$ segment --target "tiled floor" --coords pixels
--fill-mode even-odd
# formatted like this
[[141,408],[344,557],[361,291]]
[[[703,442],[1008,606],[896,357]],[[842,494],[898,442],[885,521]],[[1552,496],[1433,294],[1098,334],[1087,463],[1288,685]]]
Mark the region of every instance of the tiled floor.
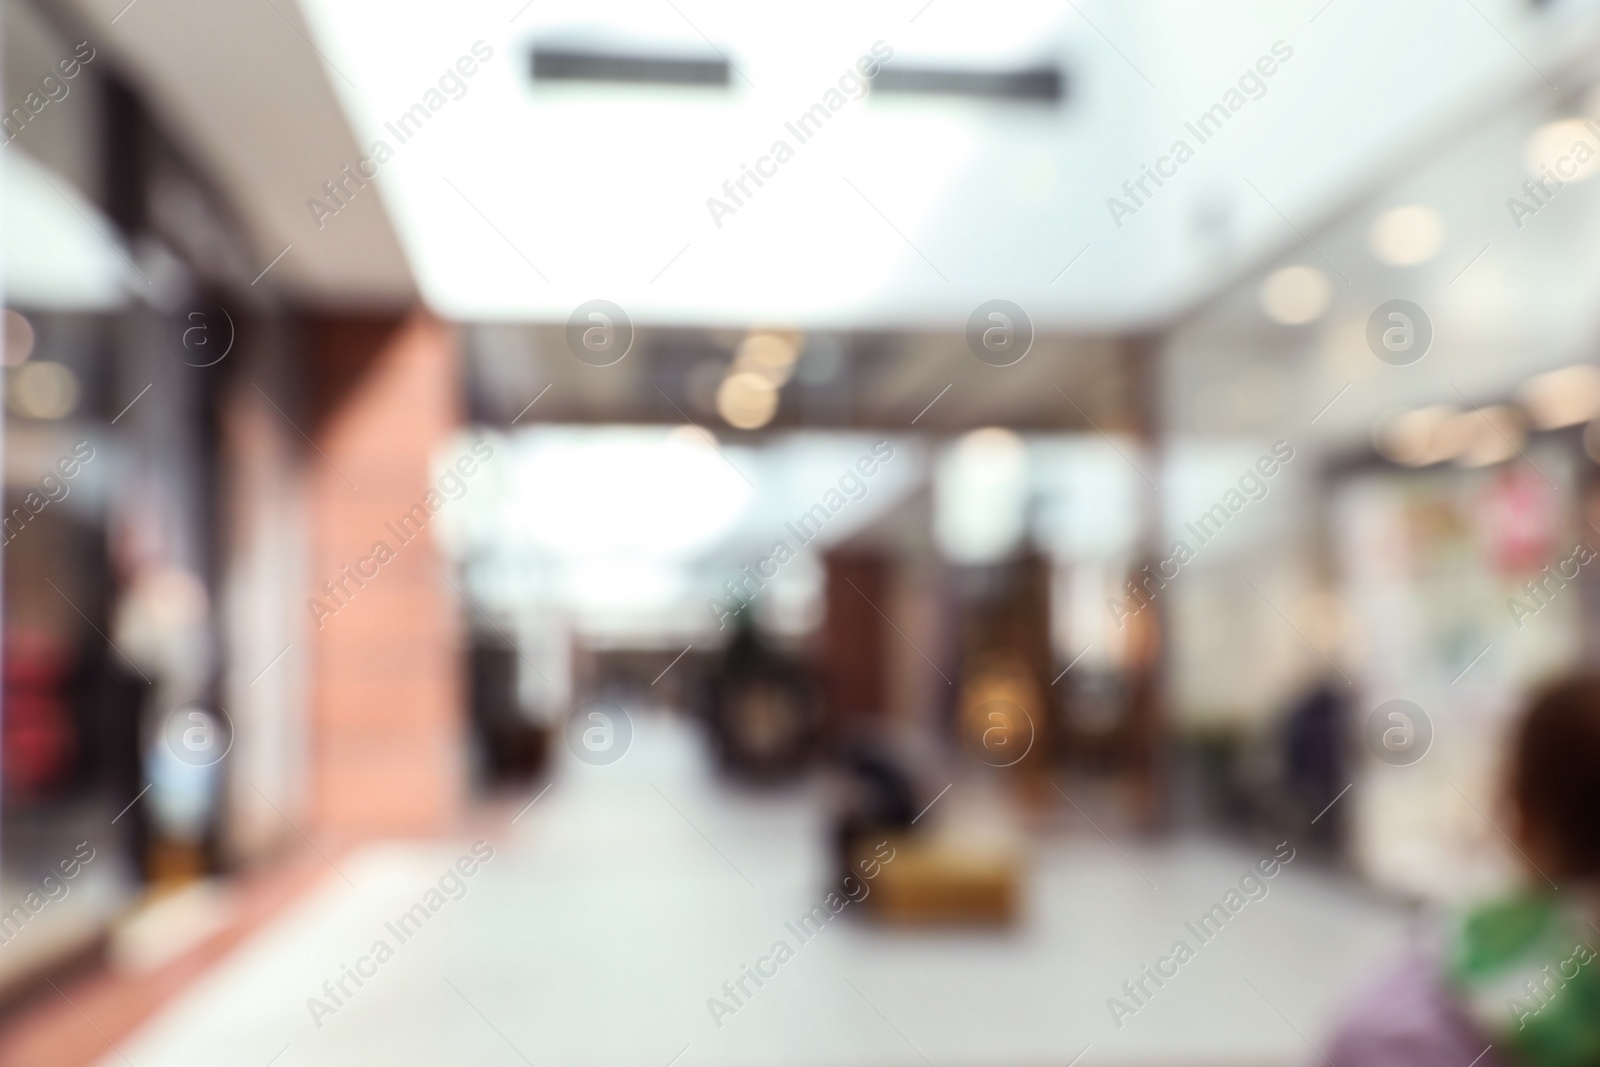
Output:
[[[784,926],[816,902],[823,877],[821,810],[804,795],[760,798],[725,793],[706,775],[691,733],[669,720],[639,717],[633,751],[608,768],[566,764],[550,791],[492,840],[495,856],[432,902],[439,910],[403,942],[387,925],[420,901],[471,845],[384,845],[353,853],[313,891],[102,1061],[105,1067],[310,1067],[558,1064],[654,1067],[716,1065],[1068,1064],[1087,1047],[1083,1064],[1287,1064],[1321,1060],[1312,1048],[1340,1001],[1403,937],[1404,916],[1297,862],[1205,945],[1183,926],[1219,901],[1260,855],[1204,843],[1110,844],[1087,828],[1033,846],[1026,920],[1008,933],[928,933],[876,928],[840,917],[803,945]],[[1115,1027],[1106,1001],[1182,937],[1197,953],[1137,1014]],[[781,938],[796,951],[732,1016],[715,1021],[706,1003]],[[347,978],[338,1006],[322,989],[382,940],[395,952],[357,986]],[[336,1009],[312,1018],[312,996]],[[959,805],[960,785],[942,803]]]

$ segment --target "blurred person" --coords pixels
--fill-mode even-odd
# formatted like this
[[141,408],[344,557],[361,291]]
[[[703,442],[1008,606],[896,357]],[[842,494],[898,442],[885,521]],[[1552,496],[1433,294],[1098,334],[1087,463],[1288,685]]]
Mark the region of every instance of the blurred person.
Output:
[[800,661],[782,651],[760,633],[749,612],[742,613],[726,650],[707,682],[708,716],[714,746],[724,769],[756,781],[778,781],[801,771],[813,756],[822,738],[822,709],[818,687],[810,671]]
[[144,562],[138,565],[112,616],[115,647],[152,683],[139,715],[142,774],[150,789],[147,817],[152,835],[141,862],[152,882],[184,882],[205,873],[207,839],[214,829],[219,806],[221,775],[217,762],[231,732],[222,729],[215,713],[203,703],[214,665],[209,598],[201,580],[191,572],[167,562]]
[[113,616],[113,636],[116,647],[156,684],[156,702],[170,708],[200,696],[212,671],[209,599],[202,580],[186,569],[160,561],[137,566],[125,591],[118,601]]
[[911,833],[920,803],[918,784],[908,761],[889,738],[880,732],[860,734],[846,742],[838,755],[844,788],[834,825],[834,877],[841,880],[852,873],[856,864],[878,841]]
[[1338,1031],[1328,1057],[1340,1067],[1595,1067],[1600,1055],[1600,886],[1600,675],[1561,681],[1537,695],[1517,728],[1505,785],[1516,847],[1526,863],[1523,888],[1508,897],[1474,907],[1449,922],[1431,944],[1411,952],[1403,963],[1358,1000]]
[[1336,846],[1342,836],[1342,808],[1332,805],[1350,779],[1350,770],[1346,765],[1344,740],[1348,710],[1341,688],[1330,675],[1321,675],[1293,704],[1284,721],[1283,744],[1284,768],[1287,788],[1306,823],[1307,835],[1317,844],[1330,847]]

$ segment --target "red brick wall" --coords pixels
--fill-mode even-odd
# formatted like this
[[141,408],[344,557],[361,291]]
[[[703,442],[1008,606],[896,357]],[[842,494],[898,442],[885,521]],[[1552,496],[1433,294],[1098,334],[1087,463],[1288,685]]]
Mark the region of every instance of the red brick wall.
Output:
[[[306,601],[315,596],[337,613],[317,620],[308,604],[304,609],[313,648],[310,669],[310,818],[321,829],[355,834],[431,832],[448,827],[460,812],[464,786],[464,702],[458,629],[462,606],[444,578],[443,561],[428,530],[405,546],[385,527],[422,501],[430,485],[429,460],[434,449],[459,423],[455,337],[447,327],[421,311],[399,319],[323,319],[308,324],[303,371],[309,434],[316,446],[306,457],[310,533]],[[380,539],[398,554],[342,603],[326,595],[321,583],[341,580],[345,564],[354,569]]]

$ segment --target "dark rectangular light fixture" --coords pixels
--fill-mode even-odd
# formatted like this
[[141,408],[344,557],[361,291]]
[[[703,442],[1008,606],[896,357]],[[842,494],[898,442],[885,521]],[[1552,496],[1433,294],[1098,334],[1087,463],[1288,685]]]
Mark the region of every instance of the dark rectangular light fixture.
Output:
[[1058,103],[1065,95],[1065,78],[1058,67],[1047,66],[1011,71],[983,71],[897,66],[883,68],[870,80],[873,93],[956,96],[999,101],[1007,100]]
[[622,53],[547,47],[536,47],[532,53],[533,76],[536,81],[558,81],[652,85],[727,87],[731,81],[728,60]]

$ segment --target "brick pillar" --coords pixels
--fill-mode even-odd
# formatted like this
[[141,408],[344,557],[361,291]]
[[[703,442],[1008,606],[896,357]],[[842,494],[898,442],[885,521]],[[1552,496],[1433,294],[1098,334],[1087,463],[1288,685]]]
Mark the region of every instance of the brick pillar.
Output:
[[[404,543],[392,528],[429,494],[431,454],[458,423],[457,366],[454,336],[444,325],[419,310],[403,317],[378,319],[334,318],[308,322],[302,378],[314,449],[306,457],[309,528],[306,620],[313,645],[310,670],[309,809],[312,823],[325,830],[353,834],[434,832],[449,826],[460,810],[464,789],[464,691],[460,675],[459,604],[444,577],[442,558],[428,529]],[[378,571],[357,587],[344,569]],[[385,563],[370,562],[380,541],[394,556]],[[329,595],[324,581],[344,588]],[[329,611],[313,609],[313,597]]]

